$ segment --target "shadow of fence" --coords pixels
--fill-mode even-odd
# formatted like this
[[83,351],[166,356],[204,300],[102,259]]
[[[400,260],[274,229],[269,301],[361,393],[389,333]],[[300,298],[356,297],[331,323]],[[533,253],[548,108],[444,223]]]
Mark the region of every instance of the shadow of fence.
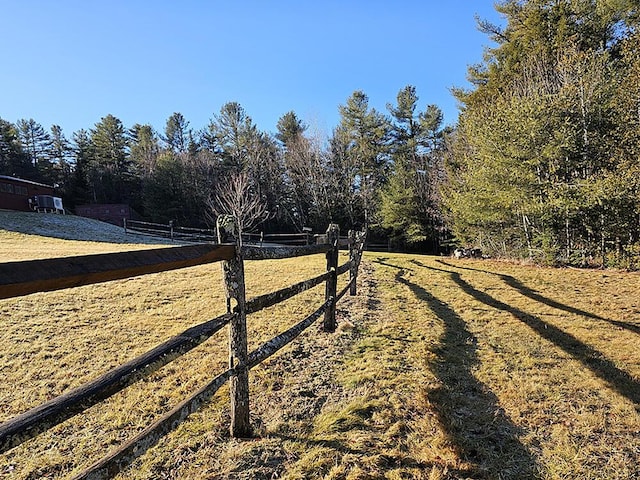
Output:
[[516,307],[509,305],[474,287],[463,279],[459,273],[428,266],[418,261],[412,261],[417,266],[449,275],[453,282],[457,284],[464,292],[480,302],[492,308],[510,313],[517,319],[525,324],[543,338],[551,342],[580,362],[614,390],[634,403],[636,407],[640,406],[640,383],[633,378],[630,374],[619,368],[610,360],[604,357],[602,353],[581,341],[572,335],[549,323]]
[[437,298],[423,287],[404,278],[404,269],[389,263],[377,262],[400,269],[395,275],[396,281],[404,285],[437,316],[444,326],[444,331],[434,352],[438,356],[431,366],[434,373],[442,383],[440,387],[428,393],[429,400],[435,409],[440,423],[461,459],[474,465],[474,472],[463,472],[474,475],[470,478],[506,478],[533,479],[537,478],[538,467],[533,456],[518,438],[524,433],[509,418],[499,405],[498,398],[482,383],[475,378],[472,372],[479,362],[476,350],[476,339],[468,329],[463,319],[447,304]]

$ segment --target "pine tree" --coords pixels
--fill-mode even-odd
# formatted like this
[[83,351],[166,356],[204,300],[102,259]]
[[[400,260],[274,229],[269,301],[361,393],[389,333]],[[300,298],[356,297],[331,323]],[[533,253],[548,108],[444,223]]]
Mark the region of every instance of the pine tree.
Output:
[[307,130],[307,127],[302,120],[298,118],[294,111],[289,111],[279,118],[277,125],[278,132],[275,137],[286,147],[291,144],[299,140],[300,136]]
[[180,157],[171,151],[166,151],[158,157],[156,167],[150,173],[143,185],[143,204],[145,215],[152,221],[164,223],[171,221],[176,221],[180,224],[195,225],[189,210],[190,201],[187,197],[190,193],[188,181],[185,175],[185,165],[180,161]]
[[189,123],[181,113],[176,112],[166,121],[164,142],[165,141],[167,145],[167,148],[174,153],[186,153],[189,147],[189,141],[192,133],[189,127]]
[[203,143],[208,150],[220,158],[221,162],[226,169],[232,172],[240,172],[244,168],[248,152],[250,139],[257,133],[257,128],[242,106],[236,102],[228,102],[221,107],[220,111],[209,124],[207,129],[203,134]]
[[89,167],[89,181],[93,194],[94,199],[99,203],[116,203],[127,202],[131,196],[131,185],[134,179],[133,172],[128,150],[129,144],[123,124],[119,119],[110,114],[100,120],[91,131],[91,140],[95,149],[93,160]]
[[387,105],[392,117],[391,131],[393,139],[391,150],[393,165],[389,181],[382,193],[381,214],[382,226],[391,230],[392,237],[400,244],[413,244],[430,239],[436,250],[439,234],[442,224],[437,203],[437,182],[439,178],[439,158],[442,141],[442,112],[434,105],[429,105],[425,112],[416,113],[418,98],[414,86],[407,86],[397,94],[397,106]]
[[21,178],[35,178],[36,172],[28,156],[23,149],[16,126],[10,122],[0,118],[0,175],[15,176]]
[[93,202],[96,203],[97,199],[95,190],[90,188],[89,176],[90,174],[90,168],[93,163],[95,149],[90,134],[87,130],[82,129],[72,134],[72,151],[74,167],[70,189],[71,191],[69,200],[67,202],[69,207],[73,207]]
[[29,157],[30,161],[37,173],[37,180],[47,183],[53,184],[55,180],[54,169],[51,159],[51,155],[52,141],[50,136],[42,126],[33,119],[20,119],[17,123],[18,134],[24,151]]
[[54,124],[51,128],[51,144],[50,153],[53,170],[54,183],[66,199],[70,193],[70,186],[72,182],[72,175],[73,167],[70,161],[72,150],[70,142],[66,138],[61,127]]
[[159,144],[158,136],[150,125],[144,125],[136,124],[129,130],[130,148],[130,159],[133,165],[142,177],[148,177],[155,169],[160,149]]
[[346,156],[334,159],[346,165],[349,171],[354,166],[356,175],[349,179],[351,183],[350,188],[355,190],[362,209],[362,218],[357,220],[353,217],[353,226],[360,225],[368,226],[372,221],[377,210],[378,195],[386,180],[388,167],[389,125],[387,118],[373,108],[369,108],[367,95],[361,91],[355,91],[339,109],[341,117],[339,125],[334,133],[334,140],[340,142],[346,147],[343,152]]

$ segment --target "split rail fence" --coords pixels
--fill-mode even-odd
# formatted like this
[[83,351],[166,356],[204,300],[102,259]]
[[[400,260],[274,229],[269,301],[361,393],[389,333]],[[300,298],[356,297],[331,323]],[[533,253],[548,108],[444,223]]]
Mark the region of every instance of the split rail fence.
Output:
[[[305,246],[260,247],[242,245],[234,217],[225,216],[219,219],[217,227],[218,244],[202,244],[138,251],[4,263],[0,264],[0,300],[34,293],[58,290],[222,261],[224,286],[227,304],[226,314],[190,328],[134,359],[81,386],[0,424],[0,453],[5,452],[97,404],[143,378],[199,345],[229,324],[229,368],[135,436],[77,475],[73,479],[101,479],[113,477],[172,430],[210,398],[229,379],[231,412],[230,429],[232,435],[238,437],[250,436],[248,372],[293,340],[322,316],[324,331],[332,332],[336,329],[335,305],[348,291],[355,296],[357,276],[366,233],[350,231],[347,239],[340,239],[338,225],[330,225],[321,243]],[[327,267],[324,273],[282,289],[250,299],[245,300],[244,260],[282,259],[324,253]],[[284,301],[323,282],[325,286],[325,301],[310,315],[250,353],[247,349],[246,316]],[[349,247],[349,261],[338,266],[338,250],[341,245]],[[350,272],[350,281],[341,291],[337,292],[337,278],[346,272]]]
[[[177,226],[173,221],[166,224],[129,220],[123,217],[123,226],[125,234],[142,234],[150,236],[160,237],[178,241],[195,242],[217,242],[217,232],[213,229],[203,229]],[[310,245],[314,243],[317,236],[309,232],[304,232],[300,233],[278,233],[274,234],[262,233],[242,233],[244,242],[256,244],[269,244],[273,243],[283,245]]]

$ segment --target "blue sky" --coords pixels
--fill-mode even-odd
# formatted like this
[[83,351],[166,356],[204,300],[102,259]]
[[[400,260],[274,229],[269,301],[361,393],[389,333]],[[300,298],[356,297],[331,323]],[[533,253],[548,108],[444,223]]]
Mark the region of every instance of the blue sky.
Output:
[[155,0],[70,1],[0,0],[0,118],[13,122],[21,118],[32,118],[48,129],[53,123],[61,126],[67,137],[80,128],[92,128],[104,115],[113,114],[129,127],[136,123],[148,123],[161,132],[173,111],[182,113],[194,129],[204,128],[225,102],[238,101],[262,131],[275,132],[278,118],[291,109],[308,124],[327,136],[339,120],[338,107],[357,89],[368,94],[371,106],[386,113],[386,103],[394,103],[398,91],[406,85],[414,85],[420,98],[419,109],[435,103],[444,111],[446,124],[455,124],[458,106],[448,90],[454,86],[466,86],[467,65],[480,62],[484,48],[492,45],[487,37],[477,31],[474,15],[499,23],[500,19],[491,0],[285,1],[173,1]]

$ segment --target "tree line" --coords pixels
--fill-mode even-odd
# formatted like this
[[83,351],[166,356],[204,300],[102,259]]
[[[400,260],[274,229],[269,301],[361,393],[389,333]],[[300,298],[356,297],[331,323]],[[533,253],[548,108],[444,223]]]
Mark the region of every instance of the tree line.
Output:
[[637,268],[640,251],[640,52],[639,9],[637,0],[534,0],[522,1],[510,0],[497,3],[496,7],[506,20],[504,28],[480,20],[480,27],[496,45],[487,50],[483,62],[468,69],[472,88],[454,90],[462,108],[457,127],[447,143],[447,184],[443,195],[452,230],[460,242],[478,245],[494,254],[558,264],[622,266]]
[[156,222],[173,221],[186,226],[210,226],[213,201],[230,185],[237,185],[239,173],[243,175],[245,188],[260,204],[265,213],[260,229],[267,232],[302,231],[304,226],[323,232],[329,222],[335,222],[346,228],[368,228],[392,235],[399,246],[421,243],[435,249],[442,232],[442,220],[438,214],[435,170],[440,169],[444,136],[442,112],[432,104],[423,111],[418,111],[418,97],[414,86],[407,86],[398,93],[396,104],[388,104],[388,115],[369,107],[369,100],[365,92],[355,91],[340,108],[340,121],[328,139],[309,131],[307,125],[292,111],[280,116],[275,135],[261,131],[238,102],[225,103],[204,128],[194,129],[181,113],[175,113],[168,118],[163,132],[158,132],[150,125],[137,124],[128,129],[113,115],[104,116],[93,128],[78,130],[68,140],[56,124],[48,131],[33,119],[21,119],[14,123],[0,119],[0,174],[13,175],[55,185],[69,208],[88,203],[127,203],[147,219]]
[[446,238],[461,246],[480,248],[490,255],[554,264],[640,267],[640,14],[637,0],[504,0],[494,5],[505,21],[503,27],[478,19],[479,28],[492,41],[481,62],[468,68],[469,88],[451,88],[460,105],[458,123],[444,128],[441,110],[433,104],[419,110],[416,88],[406,85],[383,113],[369,106],[367,94],[357,90],[339,108],[340,120],[327,139],[312,133],[293,111],[280,117],[275,135],[260,131],[239,103],[226,103],[205,127],[195,131],[179,112],[170,116],[162,133],[145,124],[125,129],[119,120],[109,114],[91,129],[75,132],[69,142],[55,125],[48,133],[33,120],[19,120],[15,125],[0,119],[0,172],[34,177],[60,186],[68,205],[90,202],[129,202],[149,219],[195,225],[207,223],[206,202],[232,175],[243,172],[253,196],[266,206],[267,218],[260,227],[266,231],[299,231],[306,225],[320,232],[330,220],[348,228],[369,228],[373,234],[391,238],[396,247],[436,252]]

